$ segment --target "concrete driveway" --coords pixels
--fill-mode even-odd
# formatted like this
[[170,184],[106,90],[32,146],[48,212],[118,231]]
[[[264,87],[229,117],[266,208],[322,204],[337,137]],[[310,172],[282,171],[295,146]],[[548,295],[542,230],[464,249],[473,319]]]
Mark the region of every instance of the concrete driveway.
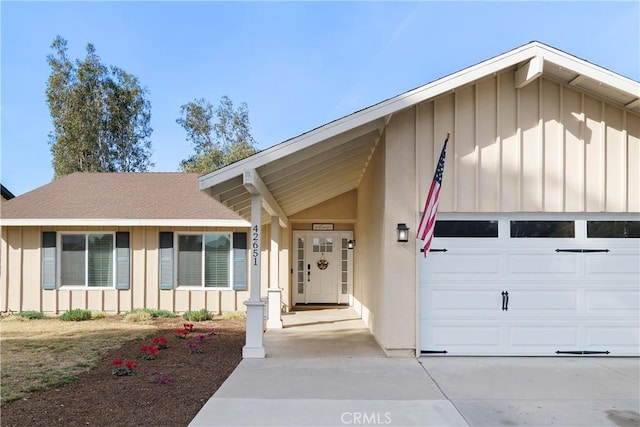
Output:
[[510,358],[435,357],[392,359],[386,357],[356,312],[351,309],[333,309],[290,313],[283,317],[285,328],[265,333],[266,359],[245,359],[196,416],[189,426],[350,426],[373,425],[402,426],[639,426],[640,360],[629,358]]
[[462,357],[458,358],[419,358],[426,372],[470,426],[640,426],[640,361],[636,358],[487,358]]

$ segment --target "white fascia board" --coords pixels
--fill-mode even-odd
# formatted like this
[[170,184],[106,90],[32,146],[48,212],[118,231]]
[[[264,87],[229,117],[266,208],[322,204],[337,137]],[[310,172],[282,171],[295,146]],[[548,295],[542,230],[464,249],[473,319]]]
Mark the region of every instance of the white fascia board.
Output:
[[[636,97],[640,96],[640,83],[604,68],[550,47],[541,45],[540,48],[541,54],[547,62],[552,63],[558,66],[572,71],[579,75],[587,77],[593,80],[598,81],[616,90]],[[580,78],[579,76],[569,83],[575,85],[580,85]]]
[[536,57],[541,57],[545,60],[602,82],[618,90],[637,96],[640,89],[640,84],[632,80],[538,42],[533,42],[452,74],[337,120],[265,150],[226,167],[200,177],[199,181],[200,189],[203,190],[240,175],[247,169],[256,169],[263,165],[359,126],[394,113],[410,106],[455,90],[460,87],[514,65],[531,60]]
[[536,55],[536,51],[530,44],[468,68],[392,98],[337,120],[260,152],[226,167],[199,177],[200,189],[203,190],[240,175],[247,169],[256,169],[265,164],[283,157],[359,126],[392,114],[403,109],[455,89],[485,76],[491,74],[518,63],[529,60]]
[[258,174],[257,170],[246,170],[243,174],[243,184],[252,195],[261,194],[263,208],[268,212],[270,216],[278,216],[281,227],[288,227],[288,220],[286,215]]
[[32,219],[4,219],[0,221],[0,226],[98,226],[121,227],[146,226],[177,227],[223,227],[246,228],[251,226],[250,222],[242,219],[229,220],[219,219],[79,219],[55,218],[51,219],[45,218],[34,218]]

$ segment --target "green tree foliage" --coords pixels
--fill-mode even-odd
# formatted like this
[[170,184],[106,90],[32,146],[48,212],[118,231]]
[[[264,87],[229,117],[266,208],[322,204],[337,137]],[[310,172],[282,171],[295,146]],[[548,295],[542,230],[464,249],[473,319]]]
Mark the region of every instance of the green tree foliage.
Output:
[[191,142],[195,154],[180,162],[181,171],[189,172],[207,173],[256,153],[255,142],[250,133],[249,115],[246,103],[242,103],[238,108],[234,110],[233,103],[227,96],[223,96],[217,108],[203,98],[197,99],[181,106],[180,111],[181,117],[175,121],[187,131],[187,141]]
[[58,35],[51,46],[54,53],[47,56],[51,71],[47,85],[46,96],[55,129],[49,134],[55,178],[78,171],[93,172],[130,172],[145,171],[152,167],[151,152],[150,103],[145,97],[147,90],[141,87],[138,78],[114,66],[108,67],[102,63],[93,45],[89,43],[86,48],[87,54],[84,60],[72,62],[67,55],[67,41]]

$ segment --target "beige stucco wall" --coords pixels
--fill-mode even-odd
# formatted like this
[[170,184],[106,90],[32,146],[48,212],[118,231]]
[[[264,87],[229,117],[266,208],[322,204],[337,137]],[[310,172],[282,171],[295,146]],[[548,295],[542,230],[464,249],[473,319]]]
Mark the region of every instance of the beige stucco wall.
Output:
[[[160,231],[243,231],[241,230],[224,230],[216,228],[190,228],[170,229],[154,227],[129,227],[111,228],[87,227],[2,227],[2,237],[0,281],[0,311],[17,311],[34,310],[52,313],[58,313],[77,308],[95,311],[118,313],[141,307],[168,310],[179,313],[205,308],[215,313],[246,310],[243,302],[249,298],[249,291],[217,290],[160,290],[158,280],[158,240]],[[78,290],[59,289],[53,290],[42,290],[41,285],[41,231],[100,231],[129,231],[131,252],[131,284],[129,290],[102,289]],[[266,261],[265,250],[261,260]]]
[[[289,217],[289,221],[299,224],[304,223],[321,222],[345,224],[354,223],[357,217],[357,190],[352,190],[313,207],[294,214]],[[296,225],[295,229],[302,229]],[[347,227],[341,229],[351,229]]]
[[408,213],[417,211],[415,165],[415,109],[407,109],[395,115],[387,126],[385,151],[385,215],[381,265],[383,266],[381,295],[384,301],[381,307],[380,315],[384,319],[382,333],[379,341],[388,356],[411,356],[415,354],[416,324],[416,264],[417,260],[415,239],[402,243],[397,241],[397,223],[406,223],[414,234],[416,229],[410,225],[413,215]]
[[354,250],[354,308],[361,314],[362,318],[379,342],[383,339],[384,329],[384,318],[380,314],[383,303],[382,288],[383,267],[380,262],[383,256],[383,251],[385,228],[385,155],[385,139],[383,135],[375,150],[363,176],[357,195],[358,217],[355,227],[356,246]]

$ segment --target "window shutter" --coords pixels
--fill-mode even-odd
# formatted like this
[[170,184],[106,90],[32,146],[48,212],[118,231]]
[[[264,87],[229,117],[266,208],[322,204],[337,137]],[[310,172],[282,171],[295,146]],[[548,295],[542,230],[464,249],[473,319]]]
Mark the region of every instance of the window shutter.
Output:
[[116,232],[116,289],[126,290],[130,288],[130,232]]
[[239,232],[233,234],[233,289],[239,291],[243,291],[247,290],[247,232]]
[[174,270],[173,261],[174,254],[173,247],[173,232],[160,232],[159,237],[159,283],[160,289],[165,290],[173,289],[173,274]]
[[42,232],[42,289],[51,290],[56,288],[56,232]]

